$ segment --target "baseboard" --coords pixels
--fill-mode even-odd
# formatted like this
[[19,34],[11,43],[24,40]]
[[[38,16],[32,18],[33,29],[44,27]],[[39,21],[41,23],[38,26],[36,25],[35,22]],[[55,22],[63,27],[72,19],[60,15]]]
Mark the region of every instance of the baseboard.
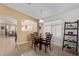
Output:
[[32,41],[29,41],[25,42],[17,43],[17,45],[24,44],[31,42]]
[[62,47],[62,45],[59,45],[55,43],[52,43],[57,46]]
[[[62,48],[62,46],[55,44],[53,45],[55,45],[61,48]],[[78,48],[78,54],[79,52],[79,46]]]

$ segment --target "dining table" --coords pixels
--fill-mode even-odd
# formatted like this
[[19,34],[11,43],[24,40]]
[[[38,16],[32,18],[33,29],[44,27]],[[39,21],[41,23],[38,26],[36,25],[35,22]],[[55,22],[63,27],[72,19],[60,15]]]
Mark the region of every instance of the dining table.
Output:
[[35,42],[37,43],[35,44],[39,44],[39,50],[43,49],[42,48],[42,45],[43,37],[38,37]]

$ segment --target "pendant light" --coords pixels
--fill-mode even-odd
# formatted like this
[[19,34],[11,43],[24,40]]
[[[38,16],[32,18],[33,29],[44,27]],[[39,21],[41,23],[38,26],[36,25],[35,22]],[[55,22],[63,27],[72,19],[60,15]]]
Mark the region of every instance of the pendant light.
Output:
[[[44,22],[41,18],[39,21],[39,23],[43,23]],[[42,14],[43,10],[41,9],[40,8],[41,17],[42,19]]]

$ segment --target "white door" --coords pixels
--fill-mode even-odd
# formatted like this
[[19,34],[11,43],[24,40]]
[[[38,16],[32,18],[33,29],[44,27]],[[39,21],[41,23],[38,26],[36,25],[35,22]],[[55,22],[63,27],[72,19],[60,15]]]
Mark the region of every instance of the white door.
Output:
[[60,46],[62,45],[61,35],[62,29],[61,28],[61,24],[54,24],[56,25],[52,25],[52,30],[51,28],[53,36],[52,41],[54,41],[54,44]]

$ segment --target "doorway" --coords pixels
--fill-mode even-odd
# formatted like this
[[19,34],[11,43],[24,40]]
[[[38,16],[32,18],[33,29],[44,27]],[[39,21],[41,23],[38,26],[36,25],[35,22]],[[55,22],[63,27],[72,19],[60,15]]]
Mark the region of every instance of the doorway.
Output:
[[62,21],[60,20],[55,20],[57,21],[53,21],[44,23],[44,33],[47,32],[49,32],[53,34],[53,36],[52,40],[55,45],[62,46],[62,38],[61,40],[62,36],[61,33],[62,35]]
[[1,44],[0,45],[15,45],[17,40],[15,40],[16,38],[16,30],[17,32],[16,23],[16,19],[13,18],[8,16],[0,16],[0,42]]

